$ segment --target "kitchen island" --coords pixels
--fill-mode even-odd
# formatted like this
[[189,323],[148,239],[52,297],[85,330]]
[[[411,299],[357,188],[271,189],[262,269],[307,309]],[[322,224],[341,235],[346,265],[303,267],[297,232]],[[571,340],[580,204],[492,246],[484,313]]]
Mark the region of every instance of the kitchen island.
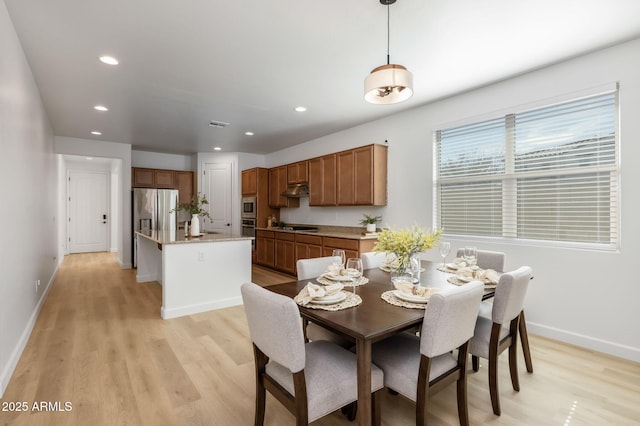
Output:
[[240,286],[245,282],[251,281],[251,237],[221,233],[204,234],[199,237],[185,237],[183,232],[171,231],[136,231],[138,256],[136,282],[158,281],[162,286],[162,297],[161,318],[166,319],[242,304]]

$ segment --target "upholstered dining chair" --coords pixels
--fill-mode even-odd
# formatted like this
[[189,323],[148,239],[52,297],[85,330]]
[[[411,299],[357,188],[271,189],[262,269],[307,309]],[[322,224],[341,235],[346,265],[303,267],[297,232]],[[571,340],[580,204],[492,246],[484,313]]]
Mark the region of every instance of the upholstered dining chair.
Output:
[[[478,258],[477,263],[478,266],[483,269],[492,269],[499,272],[503,272],[505,267],[505,254],[501,252],[485,251],[478,250],[477,253]],[[526,369],[529,373],[533,373],[533,368],[527,331],[524,310],[520,314],[520,321],[519,325],[520,331],[520,338],[522,346],[522,351],[524,356]],[[488,301],[482,301],[480,308],[480,315],[487,318],[491,318],[492,307],[492,303]],[[457,251],[457,257],[462,257],[464,253],[464,249],[460,247]]]
[[[297,304],[291,298],[272,292],[253,283],[245,283],[240,287],[254,352],[256,381],[255,426],[264,424],[266,396],[267,390],[277,398],[296,418],[296,426],[305,425],[357,400],[357,363],[355,354],[329,341],[316,341],[305,343]],[[380,424],[379,407],[376,392],[383,388],[383,373],[378,367],[371,365],[372,417],[375,424]]]
[[387,255],[387,253],[383,252],[366,252],[361,254],[362,261],[364,270],[377,268],[385,264]]
[[[474,281],[463,286],[450,288],[432,295],[427,305],[420,337],[407,333],[399,333],[372,346],[372,362],[383,370],[385,386],[416,402],[416,425],[425,425],[427,421],[427,412],[429,397],[452,382],[457,381],[457,396],[459,421],[461,425],[469,425],[467,402],[466,379],[466,369],[469,339],[472,337],[484,288],[480,281]],[[457,356],[451,353],[457,348]]]
[[498,357],[504,350],[509,349],[509,366],[513,390],[520,391],[517,367],[517,337],[519,321],[530,279],[532,275],[532,269],[526,265],[514,271],[502,274],[496,287],[491,319],[479,315],[476,324],[473,337],[470,342],[469,351],[472,355],[472,364],[474,372],[479,370],[479,357],[487,359],[489,364],[488,373],[490,394],[494,414],[501,415],[498,385]]
[[[340,256],[328,256],[319,258],[305,259],[301,259],[296,262],[297,276],[298,280],[303,280],[316,278],[326,271],[329,265],[333,263],[342,263]],[[305,326],[305,334],[308,339],[313,341],[320,340],[327,340],[332,341],[346,348],[352,347],[355,343],[354,341],[330,331],[314,323],[307,323]]]

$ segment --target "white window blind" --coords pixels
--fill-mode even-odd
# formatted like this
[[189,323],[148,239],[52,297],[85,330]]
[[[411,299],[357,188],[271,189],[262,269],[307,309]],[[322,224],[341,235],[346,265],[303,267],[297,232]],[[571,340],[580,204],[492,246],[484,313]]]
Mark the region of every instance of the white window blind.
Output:
[[498,237],[589,244],[604,248],[617,247],[618,223],[618,176],[616,144],[617,91],[592,96],[528,111],[514,113],[498,118],[436,131],[435,200],[437,225],[448,234]]

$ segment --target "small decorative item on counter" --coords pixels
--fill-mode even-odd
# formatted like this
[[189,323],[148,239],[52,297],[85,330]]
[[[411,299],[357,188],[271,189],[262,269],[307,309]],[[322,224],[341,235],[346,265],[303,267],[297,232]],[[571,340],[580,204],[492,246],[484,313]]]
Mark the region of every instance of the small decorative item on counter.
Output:
[[273,221],[272,220],[271,216],[269,216],[267,220],[267,228],[271,228],[272,226]]
[[359,222],[361,225],[366,227],[366,232],[368,233],[372,233],[376,232],[376,224],[380,221],[382,220],[382,216],[372,216],[365,214],[363,214],[363,219]]
[[204,207],[204,206],[209,204],[209,202],[204,194],[196,193],[198,194],[194,194],[190,203],[181,203],[175,208],[170,211],[184,211],[191,214],[190,235],[193,236],[200,236],[199,216],[208,217],[212,223],[212,219],[209,213]]

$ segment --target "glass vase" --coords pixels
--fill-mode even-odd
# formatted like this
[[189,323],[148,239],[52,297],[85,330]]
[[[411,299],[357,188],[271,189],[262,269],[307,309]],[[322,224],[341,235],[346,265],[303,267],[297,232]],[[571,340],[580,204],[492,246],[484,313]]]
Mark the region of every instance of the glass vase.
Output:
[[421,272],[420,260],[418,256],[414,254],[415,255],[397,255],[390,269],[391,279],[392,283],[399,281],[406,281],[417,285],[420,281],[420,270]]

